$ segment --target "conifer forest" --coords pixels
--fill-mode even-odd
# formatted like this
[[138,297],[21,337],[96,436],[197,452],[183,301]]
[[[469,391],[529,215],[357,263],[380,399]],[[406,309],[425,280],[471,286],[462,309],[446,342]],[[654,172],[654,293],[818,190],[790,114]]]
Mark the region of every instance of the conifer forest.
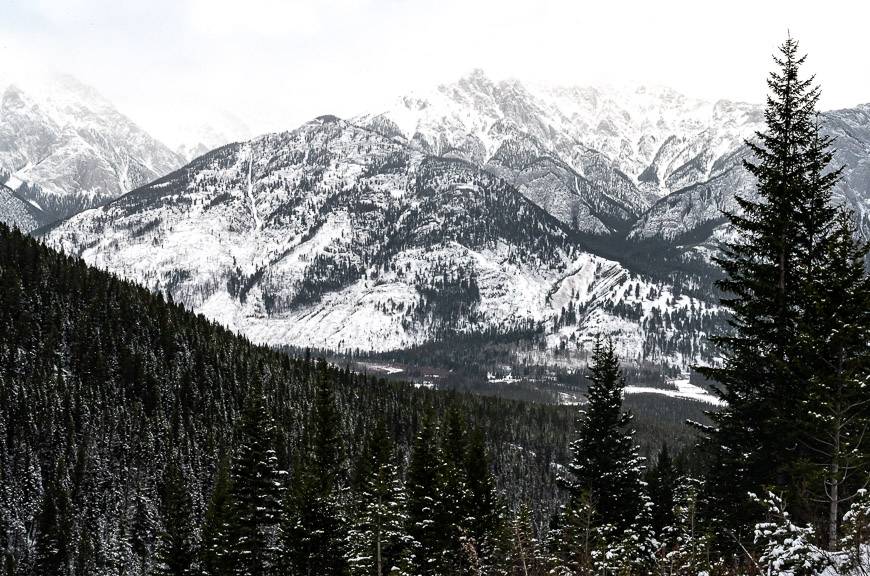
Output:
[[[870,251],[862,212],[839,192],[853,176],[837,151],[855,132],[829,130],[820,109],[821,81],[807,72],[803,47],[789,34],[770,61],[766,102],[758,108],[758,127],[728,160],[749,184],[725,176],[710,180],[734,196],[702,225],[674,238],[637,242],[628,190],[661,185],[655,162],[638,181],[593,156],[583,157],[584,170],[552,158],[507,120],[494,132],[513,139],[485,162],[483,138],[435,148],[422,130],[407,144],[398,124],[384,117],[318,118],[296,134],[267,136],[246,148],[232,143],[190,161],[169,150],[180,170],[151,175],[106,204],[53,197],[48,184],[14,188],[14,170],[0,167],[5,199],[20,210],[0,222],[0,576],[811,576],[870,575]],[[219,238],[277,242],[251,267],[235,256],[218,280],[199,281],[224,264],[210,252],[200,270],[148,268],[172,235],[190,224],[179,215],[234,207]],[[552,317],[506,312],[515,284],[491,284],[499,273],[553,284],[542,297]],[[542,185],[595,198],[560,215],[558,202],[534,194]],[[31,189],[80,215],[44,219]],[[378,326],[352,342],[353,309]],[[335,176],[345,154],[359,165],[351,186]],[[667,196],[643,209],[649,215],[679,201]],[[699,153],[671,182],[707,162]],[[674,379],[685,373],[683,388],[648,389]],[[706,182],[690,192],[713,199],[714,185]],[[268,193],[282,199],[280,209],[253,198]],[[280,244],[285,236],[322,252]],[[230,302],[234,313],[215,313],[215,302]],[[707,260],[681,249],[703,244]],[[203,249],[194,236],[179,252]]]

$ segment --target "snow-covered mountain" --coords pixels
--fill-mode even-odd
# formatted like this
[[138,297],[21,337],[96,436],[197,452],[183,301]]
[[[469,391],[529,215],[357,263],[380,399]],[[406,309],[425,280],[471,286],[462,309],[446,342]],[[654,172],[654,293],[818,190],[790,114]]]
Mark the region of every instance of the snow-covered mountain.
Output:
[[[389,135],[399,135],[431,154],[464,158],[504,177],[541,208],[579,232],[612,237],[633,243],[649,241],[677,244],[690,249],[696,245],[708,247],[723,220],[722,209],[734,209],[733,195],[750,193],[755,183],[741,165],[748,152],[743,142],[763,126],[763,108],[759,105],[720,100],[712,103],[690,98],[666,88],[603,88],[527,86],[517,81],[494,82],[479,70],[453,84],[445,85],[427,93],[402,97],[385,111],[360,117],[354,121]],[[848,167],[838,190],[839,199],[857,212],[864,235],[870,239],[870,170],[868,105],[822,114],[823,130],[838,137],[835,161]]]
[[[387,111],[344,120],[324,116],[295,130],[220,147],[173,173],[100,208],[80,213],[49,232],[48,241],[93,263],[158,290],[260,342],[348,350],[388,350],[413,346],[452,334],[536,334],[534,342],[515,346],[518,360],[577,364],[584,345],[597,333],[615,335],[622,357],[632,362],[679,368],[710,358],[705,336],[723,325],[710,282],[715,274],[708,261],[717,240],[726,235],[721,210],[733,207],[734,193],[750,194],[754,185],[741,165],[748,151],[742,142],[761,126],[761,108],[750,104],[696,101],[665,89],[603,89],[527,87],[516,81],[496,83],[479,72],[423,96],[404,97]],[[824,114],[825,129],[839,137],[837,160],[849,164],[838,194],[859,213],[866,234],[870,182],[870,117],[867,106]]]
[[[101,208],[83,212],[52,230],[48,241],[97,265],[141,282],[261,342],[342,349],[386,350],[416,345],[453,331],[466,332],[544,330],[548,349],[569,355],[600,330],[618,335],[624,356],[633,360],[659,360],[682,364],[702,353],[701,340],[717,312],[715,307],[583,250],[570,228],[529,201],[509,182],[463,160],[430,155],[404,141],[328,116],[286,133],[270,135],[218,149],[174,173]],[[677,323],[692,327],[678,334]]]
[[13,84],[0,87],[0,170],[11,174],[22,182],[17,191],[19,196],[37,207],[48,221],[65,217],[115,198],[174,170],[183,163],[183,159],[143,130],[116,109],[93,89],[68,76],[56,76],[46,80],[28,81],[26,86]]
[[759,106],[723,101],[712,103],[691,99],[666,88],[623,89],[528,87],[517,81],[494,82],[478,70],[454,84],[441,86],[427,94],[403,97],[385,112],[355,119],[359,123],[389,135],[400,135],[429,153],[460,157],[484,166],[511,181],[531,200],[577,231],[601,235],[625,233],[656,200],[680,189],[710,180],[733,166],[733,152],[761,125],[761,110]]
[[22,198],[19,191],[23,183],[11,175],[0,170],[0,222],[25,232],[30,232],[46,222],[47,218],[40,208],[34,204]]
[[[649,241],[658,246],[664,243],[683,251],[686,259],[708,260],[717,243],[728,233],[722,211],[737,211],[735,195],[752,196],[755,185],[754,180],[742,166],[742,160],[749,155],[748,149],[743,146],[733,151],[725,169],[715,171],[715,175],[707,181],[687,186],[657,201],[634,225],[628,235],[629,240],[642,243]],[[826,112],[821,115],[822,132],[835,137],[833,165],[846,167],[834,193],[835,201],[849,207],[854,213],[859,233],[870,240],[870,103],[853,108]]]
[[841,182],[835,191],[841,202],[848,204],[855,212],[860,231],[864,238],[870,239],[870,102],[853,108],[831,111],[823,114],[823,124],[826,132],[836,138],[834,164],[846,166]]

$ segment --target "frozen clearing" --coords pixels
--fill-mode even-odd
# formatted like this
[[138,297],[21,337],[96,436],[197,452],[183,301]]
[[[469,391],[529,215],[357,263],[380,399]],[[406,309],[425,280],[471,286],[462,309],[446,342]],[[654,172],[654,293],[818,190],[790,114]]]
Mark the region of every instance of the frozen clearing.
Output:
[[719,406],[725,405],[725,402],[703,389],[690,383],[688,377],[683,377],[673,380],[669,380],[668,383],[674,386],[677,390],[651,387],[635,386],[626,386],[625,391],[626,394],[638,394],[642,393],[659,394],[675,398],[679,398],[704,402]]
[[385,373],[391,375],[400,373],[404,372],[404,369],[393,366],[385,365],[381,364],[367,363],[360,363],[360,365],[368,369],[373,371]]

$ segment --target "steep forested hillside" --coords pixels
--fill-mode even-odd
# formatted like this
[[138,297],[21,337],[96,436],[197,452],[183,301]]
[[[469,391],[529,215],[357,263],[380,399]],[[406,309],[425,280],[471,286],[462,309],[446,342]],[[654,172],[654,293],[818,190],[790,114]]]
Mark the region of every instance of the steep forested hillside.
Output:
[[[50,249],[16,231],[0,226],[0,540],[3,574],[28,574],[48,551],[82,572],[119,573],[123,567],[151,565],[162,523],[168,470],[180,469],[191,494],[192,539],[197,542],[220,463],[238,448],[239,418],[250,388],[263,389],[266,410],[276,424],[276,456],[279,469],[292,472],[305,438],[317,386],[334,390],[343,471],[355,470],[365,439],[382,419],[396,444],[402,472],[423,415],[430,409],[437,420],[455,410],[469,429],[479,428],[485,437],[497,485],[511,505],[533,501],[539,519],[554,510],[556,463],[565,462],[574,409],[439,392],[371,378],[253,344],[214,323],[140,287]],[[658,443],[674,432],[649,417],[638,424],[648,442]],[[671,414],[671,425],[685,414]]]

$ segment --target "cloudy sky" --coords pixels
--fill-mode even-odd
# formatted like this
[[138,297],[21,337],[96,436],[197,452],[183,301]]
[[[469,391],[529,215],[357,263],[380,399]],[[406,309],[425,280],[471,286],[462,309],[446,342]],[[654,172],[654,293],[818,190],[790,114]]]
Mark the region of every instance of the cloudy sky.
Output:
[[241,117],[257,132],[290,128],[320,113],[347,115],[378,109],[396,95],[454,80],[477,67],[492,76],[555,84],[655,84],[673,87],[691,96],[761,101],[772,50],[791,31],[809,54],[807,66],[824,85],[823,108],[843,107],[870,101],[870,42],[867,38],[870,2],[854,0],[800,1],[734,0],[712,3],[674,0],[635,1],[603,0],[321,0],[0,0],[0,73],[12,78],[48,67],[74,75],[96,87],[122,110],[159,136],[172,138],[187,118],[209,117],[224,109]]

